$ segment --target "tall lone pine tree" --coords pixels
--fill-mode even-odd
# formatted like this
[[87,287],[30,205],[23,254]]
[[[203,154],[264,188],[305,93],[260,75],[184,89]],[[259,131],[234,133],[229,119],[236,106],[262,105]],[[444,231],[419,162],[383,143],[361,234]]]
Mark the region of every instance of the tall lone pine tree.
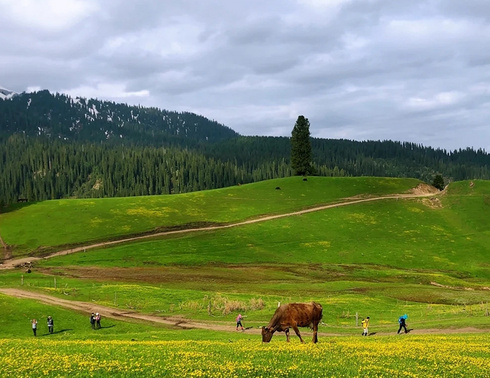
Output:
[[291,144],[291,166],[295,173],[295,175],[306,175],[312,172],[311,158],[312,152],[309,127],[310,125],[308,119],[301,115],[300,114],[292,131]]

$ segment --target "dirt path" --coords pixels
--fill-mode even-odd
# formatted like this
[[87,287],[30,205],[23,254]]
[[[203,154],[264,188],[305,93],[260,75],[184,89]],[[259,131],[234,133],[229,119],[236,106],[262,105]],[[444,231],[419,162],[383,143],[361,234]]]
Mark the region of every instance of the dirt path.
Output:
[[216,226],[176,230],[172,231],[165,231],[152,234],[148,234],[111,241],[98,243],[59,251],[43,257],[27,257],[15,259],[5,259],[2,265],[0,263],[0,269],[12,269],[23,265],[27,263],[33,263],[40,260],[80,252],[95,248],[114,245],[134,241],[159,237],[169,235],[189,233],[193,232],[210,231],[235,227],[288,217],[295,216],[328,209],[368,202],[390,199],[405,199],[431,197],[443,193],[437,190],[436,192],[424,190],[415,187],[412,194],[400,194],[377,197],[364,198],[360,199],[353,199],[338,203],[330,204],[284,214],[266,216],[231,224]]
[[[206,322],[194,321],[178,317],[163,317],[138,313],[133,311],[126,311],[121,309],[104,306],[93,303],[77,301],[67,300],[43,294],[12,288],[1,288],[0,293],[17,298],[36,300],[45,304],[57,306],[73,310],[87,314],[98,312],[104,317],[126,321],[143,321],[162,324],[182,329],[204,329],[218,331],[236,332],[234,325],[228,325],[217,322]],[[489,333],[490,329],[480,329],[468,327],[464,328],[440,329],[429,329],[411,330],[410,334],[443,334],[466,333]],[[349,334],[341,334],[320,332],[319,336],[327,337],[346,336],[352,336]],[[384,332],[373,332],[371,336],[387,336],[394,335],[395,331]],[[244,331],[249,334],[260,335],[261,331],[259,328],[249,328]],[[312,336],[311,332],[301,328],[301,333],[305,340]],[[279,333],[280,338],[285,336]],[[295,337],[293,332],[292,336]]]

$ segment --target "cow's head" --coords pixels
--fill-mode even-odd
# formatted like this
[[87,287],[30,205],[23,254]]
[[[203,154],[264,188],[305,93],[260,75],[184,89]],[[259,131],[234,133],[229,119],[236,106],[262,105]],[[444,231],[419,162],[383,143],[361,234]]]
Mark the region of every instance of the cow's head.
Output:
[[270,342],[270,341],[272,337],[274,332],[273,329],[266,327],[262,327],[262,332],[261,330],[262,338],[262,342]]

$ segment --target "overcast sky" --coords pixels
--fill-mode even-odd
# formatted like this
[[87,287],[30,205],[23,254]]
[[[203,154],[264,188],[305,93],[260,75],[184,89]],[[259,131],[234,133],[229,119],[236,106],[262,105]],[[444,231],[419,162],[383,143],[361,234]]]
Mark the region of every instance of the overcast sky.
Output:
[[75,96],[87,97],[172,110],[194,112],[226,125],[243,135],[289,136],[299,114],[309,118],[311,135],[315,137],[357,140],[389,140],[413,142],[449,150],[468,147],[490,149],[490,0],[480,0],[153,0],[0,0],[0,86],[18,92],[46,89]]

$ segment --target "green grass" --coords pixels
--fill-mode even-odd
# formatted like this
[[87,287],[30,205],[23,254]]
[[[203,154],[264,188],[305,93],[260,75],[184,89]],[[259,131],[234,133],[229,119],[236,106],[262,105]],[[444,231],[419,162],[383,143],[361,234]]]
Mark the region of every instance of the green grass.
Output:
[[[25,275],[25,288],[43,291],[66,298],[114,305],[114,296],[118,298],[117,307],[134,308],[147,313],[176,314],[207,319],[209,301],[217,301],[213,316],[221,316],[224,321],[232,320],[233,314],[222,314],[220,300],[238,302],[242,310],[248,310],[250,320],[265,323],[277,302],[317,300],[330,304],[324,312],[334,327],[346,325],[341,316],[351,317],[357,312],[375,314],[380,322],[391,323],[398,313],[412,311],[420,315],[419,321],[436,325],[439,316],[455,321],[464,314],[459,307],[472,306],[471,311],[482,316],[485,310],[477,308],[490,300],[487,288],[490,277],[488,261],[490,241],[489,221],[482,214],[489,214],[490,202],[485,200],[489,187],[488,182],[478,181],[473,183],[456,183],[444,196],[433,199],[386,200],[352,205],[228,229],[170,236],[53,258],[40,262],[35,270],[44,274]],[[378,186],[369,179],[359,179],[361,189],[389,187],[384,178]],[[6,273],[0,277],[5,286],[19,286],[19,278]],[[250,310],[249,302],[260,299],[266,302],[262,310]],[[481,324],[481,319],[467,318],[468,324]],[[58,278],[58,291],[53,291],[53,275]],[[441,305],[440,311],[426,311],[432,305]],[[377,306],[368,306],[369,299],[376,299]],[[399,180],[394,180],[393,186],[399,185]],[[373,189],[364,195],[372,195]]]
[[[436,198],[385,200],[352,205],[226,229],[168,236],[39,261],[29,275],[22,270],[0,271],[0,287],[12,287],[69,299],[161,316],[176,316],[228,325],[233,330],[236,313],[245,314],[245,326],[258,327],[267,324],[278,303],[316,300],[324,306],[324,319],[319,332],[340,334],[344,337],[321,337],[318,346],[300,346],[296,339],[287,347],[283,335],[276,335],[270,345],[261,345],[257,334],[202,330],[179,330],[147,323],[127,322],[103,318],[103,330],[91,331],[86,314],[0,295],[0,327],[5,338],[0,340],[0,362],[18,376],[55,375],[106,376],[153,376],[170,375],[255,376],[275,374],[285,376],[377,376],[426,375],[457,376],[463,374],[483,377],[489,363],[484,341],[488,334],[443,336],[384,336],[396,332],[398,315],[409,313],[408,326],[416,331],[425,329],[478,328],[488,331],[490,292],[490,181],[452,183],[446,193]],[[342,200],[354,196],[368,197],[406,191],[419,183],[415,180],[365,178],[345,179],[321,178],[291,178],[187,195],[113,199],[50,201],[31,205],[0,215],[1,234],[18,255],[42,246],[53,248],[167,227],[201,224],[234,222],[268,214],[278,214]],[[352,338],[361,332],[355,318],[371,317],[372,338]],[[43,334],[33,341],[29,318],[37,317]],[[44,318],[52,314],[58,334],[46,335]],[[40,371],[35,371],[17,361],[32,357]],[[49,359],[42,359],[38,351],[49,349]],[[96,344],[101,348],[91,357],[86,357]]]
[[46,201],[15,208],[0,215],[0,234],[6,243],[12,246],[15,257],[36,251],[40,253],[59,248],[65,245],[74,245],[174,227],[182,227],[200,224],[219,224],[236,222],[266,214],[278,214],[338,201],[344,198],[364,194],[375,196],[405,192],[417,185],[420,181],[412,179],[354,178],[336,178],[310,177],[306,182],[299,177],[292,177],[221,189],[173,195],[96,199],[73,199]]
[[[430,284],[430,282],[462,288],[467,287],[477,289],[488,284],[490,273],[488,262],[490,239],[489,221],[482,215],[490,213],[490,203],[482,202],[479,196],[464,197],[449,194],[437,199],[436,207],[431,199],[386,200],[352,205],[229,229],[194,233],[138,242],[54,258],[40,263],[41,267],[66,267],[141,268],[148,272],[168,270],[183,280],[186,265],[192,273],[196,265],[217,280],[221,277],[235,286],[237,281],[227,277],[231,271],[241,283],[254,280],[263,283],[271,276],[286,273],[291,282],[304,276],[315,281],[344,280],[399,282],[418,284]],[[469,210],[463,215],[462,207]],[[176,271],[176,266],[180,267],[181,274]]]
[[371,316],[379,331],[390,332],[396,328],[398,315],[405,313],[410,314],[410,323],[417,329],[461,326],[484,327],[488,322],[488,303],[488,294],[481,291],[454,290],[419,284],[408,284],[404,281],[365,282],[348,279],[322,282],[321,278],[311,282],[311,276],[302,278],[287,276],[259,283],[244,281],[239,285],[228,283],[215,284],[212,279],[197,281],[193,275],[186,281],[176,277],[176,281],[168,284],[151,284],[96,280],[83,280],[56,275],[56,290],[54,286],[54,277],[36,273],[24,276],[22,287],[19,273],[3,273],[0,278],[4,286],[40,292],[65,299],[81,301],[161,316],[179,316],[226,324],[233,330],[234,318],[239,311],[246,315],[246,326],[260,327],[268,322],[278,303],[315,300],[323,304],[325,326],[320,330],[327,332],[357,334],[355,316]]
[[[174,341],[185,340],[228,341],[230,338],[234,341],[253,338],[260,341],[260,336],[241,333],[226,333],[203,329],[183,329],[160,324],[134,320],[117,320],[107,317],[102,312],[101,328],[93,330],[89,322],[90,313],[78,312],[24,299],[17,299],[0,293],[0,305],[2,312],[0,319],[1,339],[35,340],[31,326],[31,321],[34,317],[38,322],[37,339],[54,341],[65,340],[72,340],[76,341],[85,340],[112,340],[141,341],[170,340]],[[46,320],[48,315],[53,317],[54,323],[54,333],[49,335]],[[234,329],[231,323],[230,330]]]
[[[422,269],[452,272],[457,275],[461,272],[473,273],[479,272],[489,279],[488,269],[484,269],[487,262],[490,242],[490,230],[485,228],[489,224],[472,224],[468,221],[455,222],[455,212],[451,208],[433,209],[424,204],[424,200],[385,200],[380,202],[359,204],[228,229],[195,233],[133,243],[54,258],[43,262],[41,266],[64,266],[68,265],[112,267],[142,267],[178,265],[233,264],[269,264],[293,262],[297,264],[341,264],[376,265],[406,269]],[[481,212],[490,211],[490,204],[479,208]]]

